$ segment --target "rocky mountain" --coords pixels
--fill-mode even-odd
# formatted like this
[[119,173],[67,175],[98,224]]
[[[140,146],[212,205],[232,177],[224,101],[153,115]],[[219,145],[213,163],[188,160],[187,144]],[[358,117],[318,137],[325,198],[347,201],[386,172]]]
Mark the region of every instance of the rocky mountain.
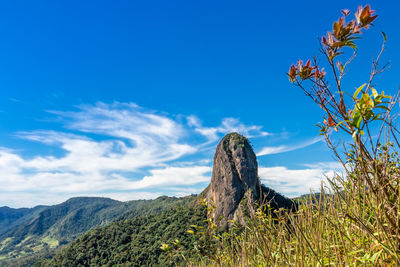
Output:
[[230,133],[223,138],[218,145],[214,156],[213,169],[211,181],[208,187],[200,194],[199,198],[204,198],[215,207],[211,214],[217,226],[226,227],[230,225],[229,221],[234,220],[239,222],[243,221],[244,210],[254,208],[252,203],[256,202],[259,204],[270,202],[273,208],[278,208],[282,207],[288,209],[293,208],[294,203],[289,199],[262,185],[258,176],[258,166],[256,156],[252,148],[248,139],[237,133]]

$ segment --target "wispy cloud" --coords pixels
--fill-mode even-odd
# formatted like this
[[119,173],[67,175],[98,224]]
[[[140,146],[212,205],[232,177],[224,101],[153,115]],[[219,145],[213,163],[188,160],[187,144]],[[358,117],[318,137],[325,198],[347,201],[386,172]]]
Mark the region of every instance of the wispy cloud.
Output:
[[[155,196],[166,194],[196,191],[196,185],[208,182],[211,176],[211,161],[197,156],[196,163],[184,158],[198,152],[199,142],[194,136],[198,133],[199,125],[184,123],[167,114],[162,114],[142,108],[132,103],[122,103],[116,102],[111,104],[101,103],[80,106],[74,111],[50,111],[65,125],[66,131],[42,130],[16,132],[17,137],[61,149],[63,155],[37,155],[26,158],[21,151],[16,151],[11,148],[0,148],[0,205],[27,206],[56,203],[76,195],[94,195],[114,197],[125,201],[131,193],[133,199],[139,196]],[[208,140],[218,141],[223,134],[235,130],[245,133],[253,133],[261,134],[260,126],[246,126],[236,119],[224,119],[219,127],[210,127],[214,137]],[[203,130],[208,127],[200,126]]]
[[319,142],[322,141],[322,137],[318,137],[298,144],[290,145],[270,146],[264,147],[255,155],[260,156],[275,154],[292,151],[299,149],[304,148]]
[[215,127],[207,127],[203,126],[201,121],[197,117],[192,115],[187,117],[188,123],[189,126],[193,127],[196,132],[203,136],[207,139],[207,144],[215,142],[219,140],[221,134],[226,134],[232,132],[236,132],[241,134],[249,138],[251,138],[271,135],[271,133],[262,130],[262,126],[250,125],[246,125],[242,123],[236,118],[227,118],[223,119],[220,125]]
[[[251,138],[257,137],[276,136],[262,130],[261,126],[245,124],[234,118],[224,118],[218,126],[204,126],[196,116],[188,116],[186,121],[182,121],[171,115],[147,110],[132,103],[122,103],[116,102],[111,104],[101,103],[79,106],[73,111],[49,111],[60,119],[56,121],[63,123],[65,129],[60,131],[45,130],[22,131],[15,134],[17,137],[55,148],[64,152],[56,155],[40,155],[25,157],[23,152],[0,146],[0,205],[8,205],[16,207],[58,203],[74,196],[104,196],[123,200],[155,197],[163,194],[172,195],[181,195],[201,192],[202,187],[211,179],[212,163],[209,154],[213,152],[216,144],[224,134],[235,131]],[[305,169],[291,170],[284,167],[260,167],[260,176],[266,184],[277,190],[289,195],[308,192],[309,187],[317,186],[322,176],[334,166],[330,163],[319,163],[315,165],[307,165]],[[321,140],[318,138],[292,146],[285,145],[274,147],[264,147],[257,155],[264,155],[289,151],[305,147]],[[206,150],[207,158],[202,154]]]
[[333,162],[320,162],[309,164],[301,164],[304,166],[309,168],[318,169],[316,168],[323,169],[331,169],[339,172],[343,172],[344,170],[343,166],[340,162],[336,161],[331,161]]
[[140,180],[131,184],[132,189],[137,189],[157,187],[168,187],[190,185],[210,181],[212,168],[208,166],[192,166],[188,167],[169,167],[161,169],[155,169],[150,171],[151,175],[143,177],[144,178]]
[[[53,112],[65,120],[68,128],[80,133],[75,134],[51,131],[42,131],[22,132],[18,133],[19,137],[47,144],[58,145],[67,152],[65,156],[59,158],[39,156],[27,162],[25,166],[43,171],[64,171],[79,172],[91,175],[115,170],[122,171],[136,171],[141,168],[161,166],[165,163],[196,152],[196,147],[181,141],[184,131],[182,125],[164,116],[143,112],[136,105],[116,103],[109,105],[100,103],[94,106],[82,106],[78,112]],[[84,134],[96,134],[101,140],[96,140]]]
[[284,166],[270,167],[259,167],[259,175],[262,183],[282,193],[287,196],[292,197],[299,196],[303,194],[310,193],[310,190],[319,191],[321,185],[321,181],[325,180],[325,177],[332,178],[336,172],[337,173],[341,174],[343,169],[340,165],[335,162],[322,162],[310,165],[306,168],[298,169],[290,169]]
[[[211,175],[211,167],[194,165],[182,167],[169,167],[153,169],[148,170],[150,174],[139,179],[130,177],[132,173],[120,173],[121,168],[117,166],[112,170],[105,172],[91,170],[90,172],[80,166],[71,165],[69,169],[62,169],[53,164],[53,166],[47,166],[36,159],[32,160],[24,160],[20,156],[2,151],[0,151],[0,184],[2,184],[0,191],[0,203],[10,205],[25,205],[30,202],[28,206],[40,204],[54,204],[60,199],[65,200],[69,197],[83,195],[93,195],[114,197],[120,200],[126,200],[129,195],[135,200],[147,192],[142,190],[151,190],[153,195],[157,195],[165,194],[169,191],[186,191],[185,187],[191,187],[199,183],[209,182]],[[47,159],[46,163],[51,163],[51,160]],[[33,195],[42,197],[31,197]],[[76,167],[76,171],[71,169]]]

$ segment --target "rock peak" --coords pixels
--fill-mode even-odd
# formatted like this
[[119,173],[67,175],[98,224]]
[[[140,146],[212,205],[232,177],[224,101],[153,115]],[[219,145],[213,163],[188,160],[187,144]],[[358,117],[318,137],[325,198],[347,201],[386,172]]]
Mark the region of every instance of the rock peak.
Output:
[[215,207],[209,211],[208,216],[213,217],[213,221],[217,226],[225,228],[231,225],[230,221],[234,220],[243,225],[246,223],[245,217],[254,212],[254,201],[261,205],[268,203],[269,207],[274,210],[282,208],[295,211],[298,208],[296,203],[271,189],[261,184],[258,175],[258,166],[256,156],[248,139],[240,134],[234,132],[226,135],[217,146],[214,157],[212,177],[209,186],[200,194],[198,198],[205,199]]
[[249,194],[255,199],[259,199],[260,193],[260,181],[258,177],[258,166],[256,156],[252,148],[248,139],[241,135],[235,132],[226,135],[220,142],[217,147],[214,157],[213,171],[210,185],[205,189],[201,195],[214,204],[213,214],[215,221],[218,226],[225,226],[229,220],[237,219],[239,212],[238,207],[243,198]]

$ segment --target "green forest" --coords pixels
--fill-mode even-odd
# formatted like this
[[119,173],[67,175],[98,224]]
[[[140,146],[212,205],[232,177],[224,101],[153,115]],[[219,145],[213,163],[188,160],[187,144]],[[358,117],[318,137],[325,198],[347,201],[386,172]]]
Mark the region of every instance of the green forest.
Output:
[[[145,216],[153,216],[169,210],[176,206],[186,206],[195,199],[195,195],[182,198],[170,197],[162,197],[152,200],[139,200],[124,202],[117,201],[105,198],[88,198],[84,197],[74,198],[55,206],[40,206],[30,210],[16,211],[22,213],[18,219],[15,215],[16,210],[5,210],[0,218],[4,220],[12,221],[8,231],[4,233],[0,236],[1,245],[0,256],[0,266],[18,265],[25,266],[31,266],[35,261],[52,256],[66,245],[80,236],[93,227],[103,227],[115,221],[125,221],[134,218],[141,218]],[[143,221],[139,220],[136,224]]]

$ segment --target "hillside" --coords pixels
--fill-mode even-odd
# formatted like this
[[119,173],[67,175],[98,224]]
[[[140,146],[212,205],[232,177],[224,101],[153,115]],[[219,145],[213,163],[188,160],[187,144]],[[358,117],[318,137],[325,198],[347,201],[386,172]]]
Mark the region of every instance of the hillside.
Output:
[[[193,196],[181,199],[180,205],[173,206],[159,213],[141,216],[124,215],[121,220],[112,223],[104,227],[97,227],[89,231],[62,249],[51,259],[38,259],[37,266],[49,267],[54,266],[175,266],[189,260],[198,260],[203,251],[205,256],[210,248],[207,244],[210,240],[204,236],[199,238],[189,234],[188,230],[193,229],[191,225],[202,226],[204,230],[207,226],[207,216],[203,206],[193,205],[198,199]],[[293,202],[273,190],[261,185],[263,193],[269,195],[271,206],[277,208],[284,206],[290,207]],[[161,250],[162,244],[173,244],[179,240],[180,247],[171,255]],[[162,201],[171,201],[171,198],[166,198]],[[219,231],[224,230],[220,227]]]
[[[205,226],[205,211],[185,205],[172,208],[159,214],[138,217],[132,219],[115,222],[105,227],[98,227],[92,230],[80,237],[61,251],[52,260],[44,260],[37,265],[44,266],[100,266],[104,265],[109,266],[173,266],[187,258],[196,255],[194,245],[194,237],[187,232],[191,225],[201,225]],[[177,238],[184,249],[181,256],[170,258],[160,248],[163,243],[173,243]]]
[[17,225],[20,225],[27,221],[28,221],[43,210],[47,208],[47,206],[38,206],[34,208],[23,208],[15,209],[7,207],[0,207],[0,237],[4,234],[11,228]]
[[79,197],[70,199],[63,203],[52,206],[41,206],[31,209],[18,209],[2,208],[2,218],[1,222],[7,230],[0,237],[0,265],[6,265],[11,260],[21,262],[33,255],[34,257],[52,255],[55,249],[70,242],[91,228],[98,226],[103,226],[113,221],[144,215],[157,214],[176,205],[191,201],[193,197],[182,198],[168,197],[160,197],[154,200],[141,200],[122,202],[106,198]]

